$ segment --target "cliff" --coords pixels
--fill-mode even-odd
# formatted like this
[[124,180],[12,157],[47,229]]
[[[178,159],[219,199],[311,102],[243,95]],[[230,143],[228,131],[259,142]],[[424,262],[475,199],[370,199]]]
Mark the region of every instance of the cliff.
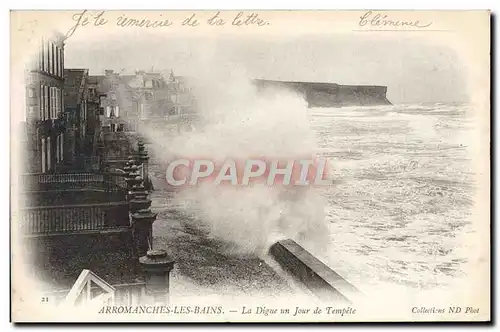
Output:
[[310,108],[317,107],[330,107],[359,106],[391,105],[390,101],[386,98],[387,86],[381,86],[342,85],[332,83],[306,82],[278,81],[257,79],[253,81],[259,89],[274,88],[283,88],[297,92],[304,96]]

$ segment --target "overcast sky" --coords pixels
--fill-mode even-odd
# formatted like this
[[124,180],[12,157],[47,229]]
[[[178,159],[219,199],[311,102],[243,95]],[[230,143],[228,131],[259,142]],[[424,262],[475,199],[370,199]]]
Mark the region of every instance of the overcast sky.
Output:
[[105,69],[124,70],[125,73],[133,73],[136,69],[173,70],[178,75],[196,76],[200,72],[209,68],[213,74],[213,80],[219,78],[218,72],[236,70],[244,71],[248,77],[269,79],[332,82],[344,84],[384,85],[388,86],[388,99],[394,103],[431,102],[462,102],[467,100],[464,77],[465,71],[454,52],[446,46],[427,46],[410,39],[405,35],[392,38],[375,38],[367,33],[347,36],[313,36],[287,37],[279,40],[273,39],[242,38],[206,39],[131,35],[126,38],[104,39],[85,41],[69,38],[66,43],[65,68],[89,68],[92,75],[103,74]]

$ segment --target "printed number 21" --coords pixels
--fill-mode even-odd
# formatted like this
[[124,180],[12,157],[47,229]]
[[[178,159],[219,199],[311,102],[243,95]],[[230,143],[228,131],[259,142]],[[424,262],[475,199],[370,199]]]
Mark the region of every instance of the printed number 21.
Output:
[[41,302],[49,302],[48,299],[48,297],[42,297],[41,300]]

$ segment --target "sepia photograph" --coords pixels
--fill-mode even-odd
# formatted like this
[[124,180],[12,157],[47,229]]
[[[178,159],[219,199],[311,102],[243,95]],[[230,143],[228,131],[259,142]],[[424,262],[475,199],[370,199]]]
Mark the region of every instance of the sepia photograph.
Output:
[[490,11],[238,11],[17,10],[10,13],[10,70],[11,153],[10,157],[11,315],[12,322],[339,322],[490,322]]

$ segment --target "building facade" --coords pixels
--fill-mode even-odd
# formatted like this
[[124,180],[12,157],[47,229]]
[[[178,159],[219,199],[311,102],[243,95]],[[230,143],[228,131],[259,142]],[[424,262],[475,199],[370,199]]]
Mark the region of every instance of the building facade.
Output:
[[25,171],[32,173],[45,173],[55,171],[58,164],[64,161],[65,140],[64,111],[64,43],[65,37],[61,34],[57,34],[49,38],[44,38],[38,42],[38,56],[29,64],[26,88],[26,128],[25,132],[27,160]]
[[134,75],[123,75],[112,70],[106,70],[104,75],[90,77],[90,81],[95,83],[96,93],[100,95],[101,123],[103,131],[108,131],[112,132],[119,131],[137,130],[137,126],[142,122],[157,119],[165,119],[174,118],[186,112],[191,112],[194,104],[194,98],[185,78],[176,76],[171,72],[167,78],[160,72],[148,72],[140,70],[136,71]]
[[66,164],[74,164],[82,163],[85,156],[91,155],[91,151],[89,151],[89,140],[87,139],[89,127],[88,118],[89,120],[89,108],[88,69],[64,69],[65,85],[65,114],[67,138],[67,147],[65,153]]
[[99,119],[103,132],[109,132],[124,131],[126,123],[121,116],[121,112],[122,104],[119,100],[120,94],[120,89],[121,79],[118,73],[116,73],[112,70],[106,70],[104,76],[91,76],[90,79],[93,85],[93,90],[95,84],[95,94],[99,99]]
[[171,71],[167,81],[168,90],[171,91],[170,96],[169,96],[174,106],[173,109],[169,110],[169,116],[175,115],[180,116],[187,114],[193,113],[196,107],[196,101],[192,89],[189,84],[189,78],[182,76],[175,76],[173,71]]

